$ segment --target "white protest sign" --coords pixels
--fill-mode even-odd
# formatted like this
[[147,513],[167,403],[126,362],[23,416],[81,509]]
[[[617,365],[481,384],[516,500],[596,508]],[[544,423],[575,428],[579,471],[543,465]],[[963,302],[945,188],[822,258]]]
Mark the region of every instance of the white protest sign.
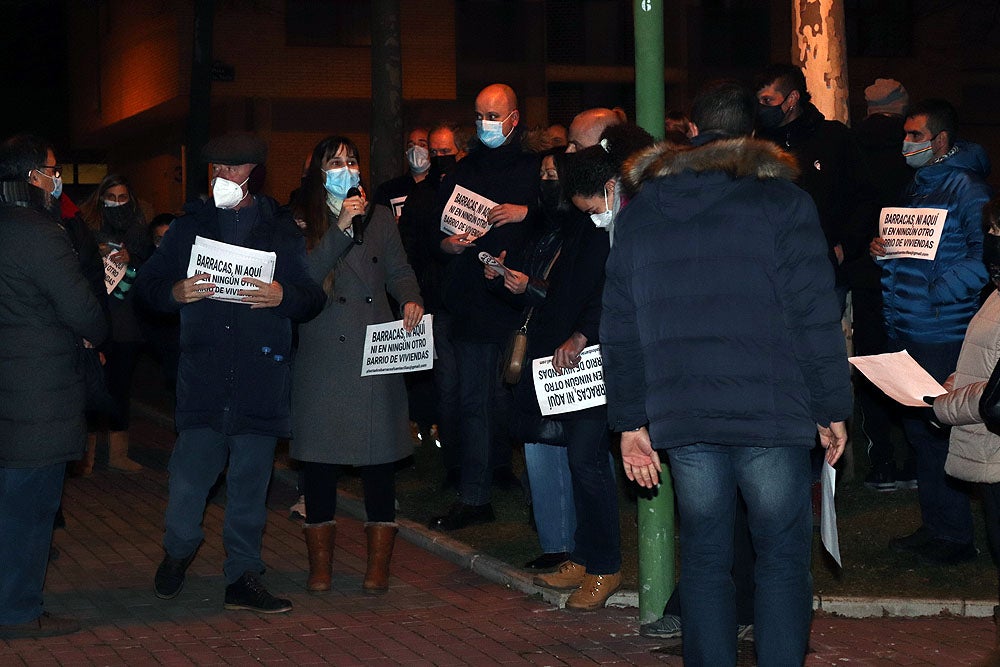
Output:
[[477,238],[487,232],[491,226],[487,221],[487,215],[496,203],[461,186],[456,185],[444,208],[441,219],[441,231],[450,234],[460,234],[469,233],[471,238]]
[[418,325],[409,333],[404,329],[402,320],[380,324],[370,325],[366,328],[365,348],[362,361],[361,376],[403,373],[431,369],[433,365],[433,352],[434,348],[432,315],[425,314]]
[[881,260],[899,258],[934,260],[947,216],[947,209],[927,208],[896,208],[888,207],[881,210],[879,228],[879,234],[883,240],[886,256],[876,258]]
[[532,375],[537,399],[542,416],[546,416],[577,411],[607,403],[603,374],[603,364],[599,345],[593,345],[584,349],[581,354],[581,362],[575,369],[564,371],[560,374],[552,367],[552,356],[532,360]]
[[126,265],[117,263],[110,260],[108,256],[103,257],[105,286],[108,294],[111,294],[125,275],[127,269]]
[[196,236],[192,249],[187,274],[187,278],[202,273],[210,274],[209,282],[216,285],[216,292],[207,298],[216,300],[232,302],[242,302],[242,297],[237,294],[242,290],[257,290],[256,286],[242,281],[243,277],[249,277],[268,283],[272,282],[276,259],[276,253],[256,250],[224,243]]
[[923,396],[938,396],[947,392],[944,388],[904,350],[899,352],[862,356],[849,357],[848,362],[853,365],[889,397],[903,405],[915,407],[926,407]]
[[389,201],[392,212],[397,223],[398,224],[407,197],[405,195],[389,199]]

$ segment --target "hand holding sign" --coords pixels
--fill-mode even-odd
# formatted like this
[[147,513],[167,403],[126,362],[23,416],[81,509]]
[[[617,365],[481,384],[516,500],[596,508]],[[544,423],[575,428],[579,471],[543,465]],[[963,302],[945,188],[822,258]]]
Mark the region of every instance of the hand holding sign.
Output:
[[283,287],[276,281],[268,283],[250,277],[244,276],[242,279],[244,283],[256,286],[257,289],[252,289],[241,290],[237,292],[243,302],[251,304],[251,309],[267,308],[279,306],[283,298]]
[[209,280],[211,275],[207,273],[198,273],[188,278],[175,283],[172,289],[172,295],[175,301],[182,304],[192,303],[201,300],[210,296],[214,293],[216,286],[209,282],[202,282]]
[[493,226],[501,226],[508,223],[523,221],[527,217],[528,210],[527,206],[512,204],[500,204],[494,206],[490,209],[486,219],[489,224]]
[[424,308],[419,304],[415,302],[406,302],[403,307],[403,327],[406,332],[412,332],[414,328],[419,324],[424,314]]
[[461,254],[466,248],[475,246],[469,232],[452,235],[442,240],[440,244],[441,250],[448,254]]
[[484,277],[491,280],[499,276],[508,274],[509,269],[502,264],[506,256],[506,250],[500,252],[500,256],[495,258],[487,252],[480,252],[478,256],[479,260],[484,264]]

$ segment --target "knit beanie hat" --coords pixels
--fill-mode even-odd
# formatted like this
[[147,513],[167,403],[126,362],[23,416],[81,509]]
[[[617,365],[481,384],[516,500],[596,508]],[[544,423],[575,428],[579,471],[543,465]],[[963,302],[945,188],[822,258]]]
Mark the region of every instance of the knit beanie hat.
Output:
[[908,93],[901,83],[893,79],[878,78],[873,85],[868,86],[865,90],[865,97],[867,104],[867,116],[880,113],[904,115],[909,103]]

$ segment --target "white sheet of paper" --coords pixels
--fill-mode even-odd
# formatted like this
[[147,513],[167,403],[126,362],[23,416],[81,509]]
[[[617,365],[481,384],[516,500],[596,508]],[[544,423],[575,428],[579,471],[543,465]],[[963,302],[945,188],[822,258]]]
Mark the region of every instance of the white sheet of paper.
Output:
[[196,235],[186,276],[191,277],[200,273],[210,273],[209,282],[216,284],[216,292],[207,298],[216,300],[241,303],[243,297],[236,293],[242,290],[257,290],[256,286],[242,282],[242,277],[247,276],[269,283],[273,281],[277,253],[257,250],[224,243]]
[[110,260],[108,256],[104,256],[103,261],[105,276],[105,285],[107,294],[111,294],[124,277],[127,269],[126,265],[116,263]]
[[477,238],[487,232],[492,227],[487,221],[488,212],[497,204],[491,200],[461,186],[455,185],[442,213],[440,230],[448,234],[468,233],[471,238]]
[[542,415],[547,416],[577,411],[607,403],[603,375],[603,368],[599,345],[593,345],[582,349],[580,363],[576,368],[558,373],[552,368],[552,356],[533,360],[531,369],[537,401]]
[[434,356],[433,319],[432,314],[425,314],[418,325],[410,332],[404,331],[402,319],[380,324],[368,325],[366,331],[365,348],[362,361],[361,376],[403,373],[432,369]]
[[879,233],[884,245],[885,255],[877,257],[878,261],[898,258],[909,258],[934,261],[948,213],[947,209],[924,208],[888,207],[882,209],[880,216]]
[[924,396],[937,396],[946,393],[945,389],[910,356],[907,351],[875,355],[850,357],[848,361],[857,368],[875,385],[891,398],[903,405],[915,407],[927,407],[926,403],[922,400]]
[[839,544],[839,537],[836,519],[835,496],[836,471],[828,462],[824,461],[821,476],[821,483],[822,501],[820,523],[821,540],[824,546],[840,567],[842,566]]

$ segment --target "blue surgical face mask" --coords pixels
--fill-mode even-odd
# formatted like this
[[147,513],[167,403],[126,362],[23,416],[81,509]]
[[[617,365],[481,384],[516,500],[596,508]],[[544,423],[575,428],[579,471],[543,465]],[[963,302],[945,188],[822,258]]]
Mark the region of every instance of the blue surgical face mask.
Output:
[[346,166],[323,171],[325,175],[324,188],[334,197],[342,200],[347,197],[347,193],[351,188],[360,186],[360,171]]
[[926,165],[933,157],[932,141],[918,142],[903,141],[902,153],[906,162],[910,167],[916,169]]
[[54,199],[58,199],[61,196],[63,188],[63,182],[60,176],[50,176],[41,170],[36,170],[36,172],[50,179],[53,183],[53,189],[50,194]]
[[481,120],[476,121],[478,139],[485,145],[490,148],[496,148],[502,145],[507,139],[509,135],[504,135],[503,130],[503,124],[514,112],[512,111],[508,116],[501,121]]

